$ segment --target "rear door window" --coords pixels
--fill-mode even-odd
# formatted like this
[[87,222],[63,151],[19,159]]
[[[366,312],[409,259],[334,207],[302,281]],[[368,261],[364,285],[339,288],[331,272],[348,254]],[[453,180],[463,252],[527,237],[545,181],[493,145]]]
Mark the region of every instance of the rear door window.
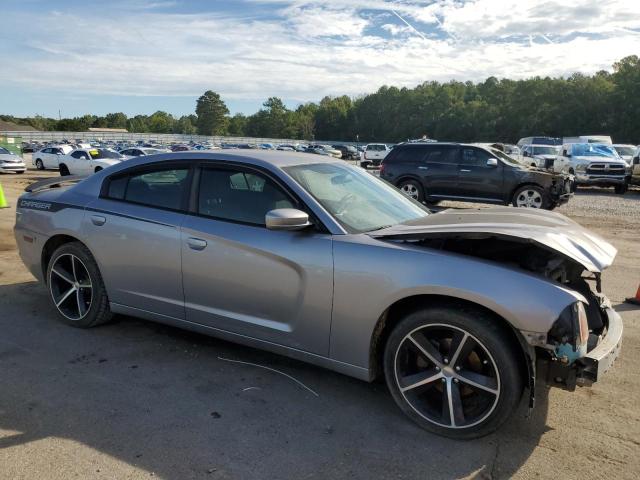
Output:
[[107,197],[118,200],[122,200],[138,204],[165,209],[178,210],[182,209],[183,201],[189,188],[188,183],[188,168],[170,169],[163,169],[122,176],[110,179],[107,191]]
[[433,147],[429,148],[428,154],[426,158],[426,163],[447,164],[456,163],[456,155],[457,149],[452,146],[440,146],[438,147]]
[[428,149],[417,147],[407,147],[394,150],[384,161],[385,164],[418,164],[423,162],[428,154]]

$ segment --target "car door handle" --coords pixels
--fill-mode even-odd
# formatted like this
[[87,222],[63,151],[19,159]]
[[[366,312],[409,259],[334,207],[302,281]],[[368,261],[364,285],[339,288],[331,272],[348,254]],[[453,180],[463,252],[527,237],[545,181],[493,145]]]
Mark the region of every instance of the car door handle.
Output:
[[460,169],[460,172],[471,172],[471,170],[467,169]]
[[418,169],[423,170],[428,170],[428,167],[426,166],[418,166]]
[[196,238],[190,237],[187,242],[189,247],[194,250],[202,250],[207,246],[207,242],[204,240],[197,238]]
[[97,215],[92,215],[91,218],[92,223],[97,226],[101,226],[105,224],[106,222],[106,217],[101,216]]

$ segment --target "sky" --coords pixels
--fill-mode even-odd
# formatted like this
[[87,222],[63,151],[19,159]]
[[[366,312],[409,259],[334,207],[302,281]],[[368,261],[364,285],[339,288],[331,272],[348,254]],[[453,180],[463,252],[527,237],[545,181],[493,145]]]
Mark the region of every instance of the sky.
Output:
[[66,117],[122,111],[129,116],[163,110],[178,116],[194,112],[196,99],[206,90],[218,91],[233,113],[254,113],[269,96],[280,96],[291,109],[307,101],[319,101],[324,95],[360,95],[376,91],[382,85],[413,87],[425,81],[481,81],[490,76],[515,79],[536,76],[567,76],[575,72],[590,74],[600,70],[612,70],[612,63],[630,54],[640,54],[640,0],[347,0],[323,1],[305,0],[59,0],[0,0],[0,113],[21,116],[40,115]]

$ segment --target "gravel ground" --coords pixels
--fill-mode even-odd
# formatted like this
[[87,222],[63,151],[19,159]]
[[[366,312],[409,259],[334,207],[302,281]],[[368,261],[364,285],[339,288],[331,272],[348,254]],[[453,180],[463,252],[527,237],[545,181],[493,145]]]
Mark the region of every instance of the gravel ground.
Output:
[[[625,338],[622,353],[613,369],[592,388],[569,392],[540,389],[532,418],[526,418],[525,403],[503,429],[479,441],[455,442],[423,432],[402,416],[382,384],[370,384],[279,356],[125,316],[115,323],[87,331],[69,328],[56,321],[46,290],[36,283],[19,260],[13,239],[14,207],[0,211],[0,479],[143,478],[189,479],[301,478],[506,479],[637,479],[640,471],[640,345],[640,309],[620,302],[634,292],[640,281],[639,249],[640,245],[640,191],[634,190],[623,197],[595,189],[582,191],[559,210],[610,240],[620,250],[615,263],[604,275],[604,289],[625,321]],[[30,171],[24,175],[0,176],[0,180],[11,206],[26,184],[55,173]],[[317,398],[285,377],[250,366],[224,362],[220,357],[251,362],[275,368],[300,380],[319,394]],[[445,202],[442,206],[460,208],[463,204]]]

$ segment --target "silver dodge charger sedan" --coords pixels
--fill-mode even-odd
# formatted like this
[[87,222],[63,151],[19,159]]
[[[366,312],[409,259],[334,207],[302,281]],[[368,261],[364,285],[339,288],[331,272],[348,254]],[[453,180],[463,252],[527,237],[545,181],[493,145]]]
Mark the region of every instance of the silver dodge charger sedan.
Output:
[[41,181],[27,188],[17,207],[15,235],[24,264],[46,286],[61,321],[83,329],[106,322],[115,314],[125,314],[182,327],[286,355],[368,381],[384,378],[394,400],[407,416],[427,430],[454,438],[473,438],[488,434],[507,420],[526,391],[532,408],[535,381],[570,390],[596,382],[619,355],[623,323],[601,291],[601,272],[612,263],[616,250],[609,243],[558,213],[508,208],[432,212],[383,181],[340,160],[303,153],[275,151],[178,152],[130,159],[83,179],[68,177]]

